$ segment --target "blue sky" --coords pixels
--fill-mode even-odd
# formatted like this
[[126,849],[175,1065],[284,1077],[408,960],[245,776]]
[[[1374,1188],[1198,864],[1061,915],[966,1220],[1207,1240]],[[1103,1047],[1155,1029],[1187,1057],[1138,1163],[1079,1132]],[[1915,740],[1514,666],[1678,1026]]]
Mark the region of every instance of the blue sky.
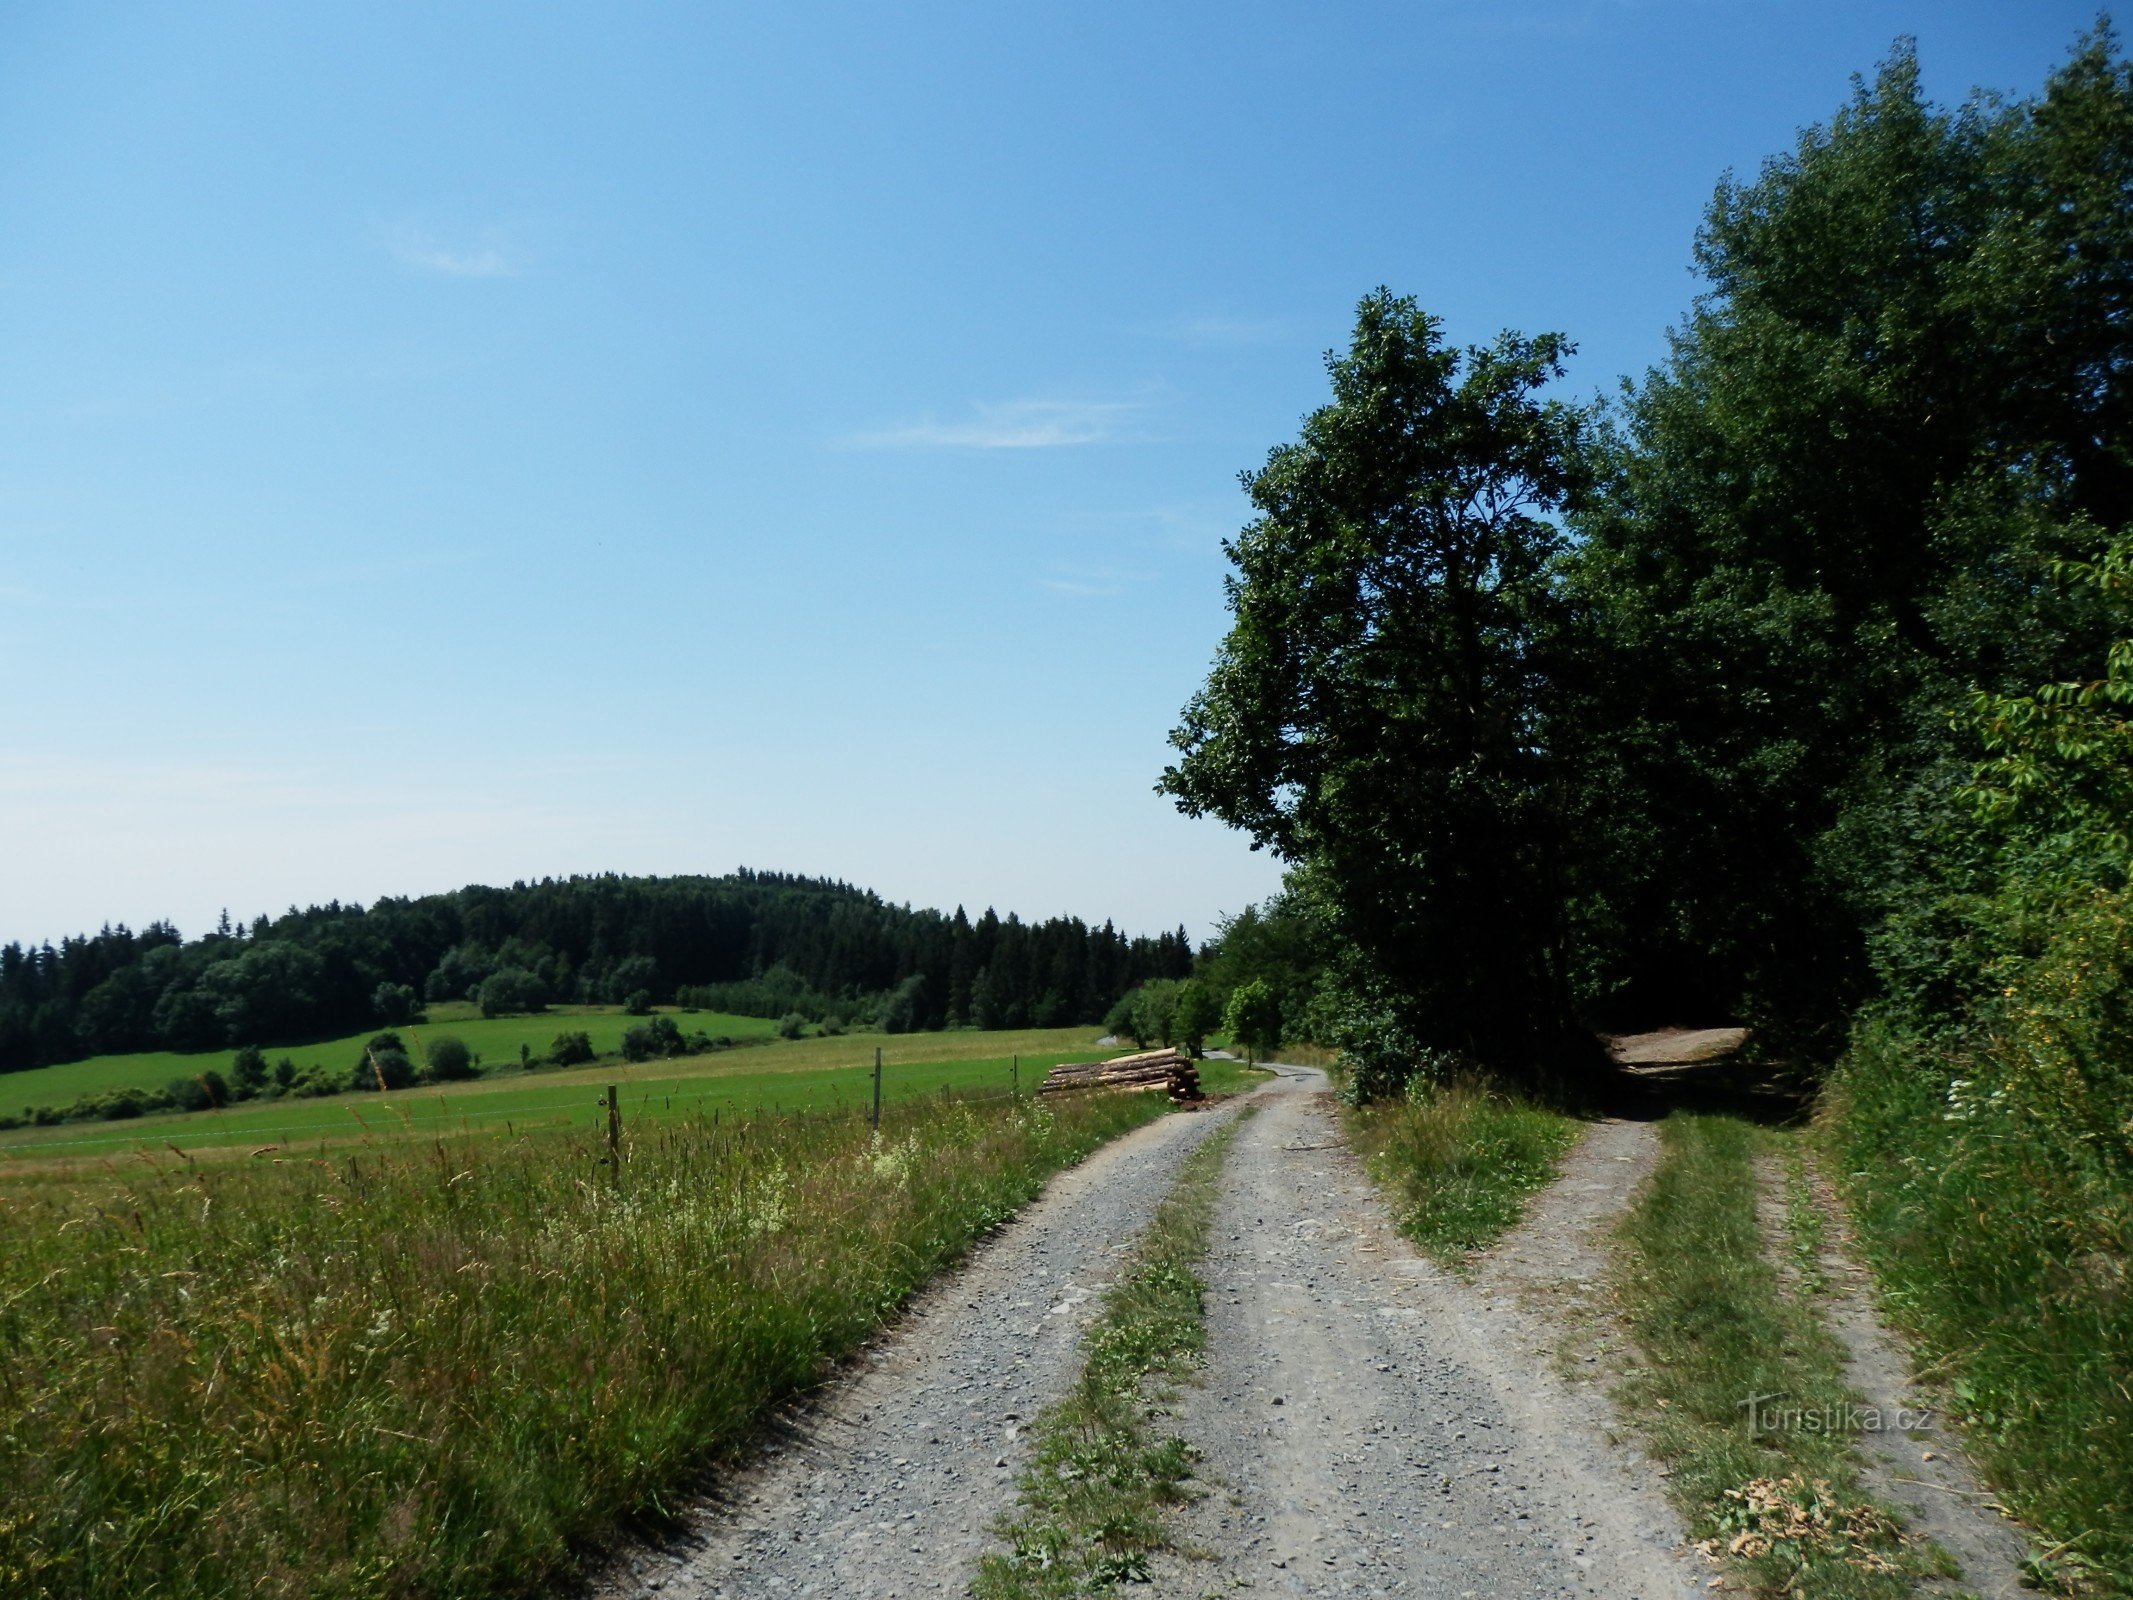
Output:
[[1591,394],[1652,363],[1692,294],[1689,241],[1716,178],[1785,147],[1908,33],[1936,94],[2033,89],[2095,13],[2087,5],[1509,0],[1390,5],[767,6],[15,3],[0,11],[0,939],[171,916],[194,932],[215,915],[578,871],[713,872],[744,864],[841,876],[909,901],[1205,929],[1276,883],[1276,867],[1216,824],[1187,822],[1151,791],[1172,725],[1223,631],[1220,541],[1244,516],[1237,480],[1323,395],[1322,357],[1373,284],[1416,294],[1463,340],[1552,327],[1580,341],[1570,385]]

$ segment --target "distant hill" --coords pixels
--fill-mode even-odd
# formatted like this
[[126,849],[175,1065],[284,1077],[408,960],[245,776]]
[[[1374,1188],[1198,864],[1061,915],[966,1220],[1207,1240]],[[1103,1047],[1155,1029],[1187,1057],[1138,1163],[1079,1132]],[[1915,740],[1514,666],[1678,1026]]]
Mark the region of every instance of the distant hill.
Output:
[[0,1072],[116,1052],[292,1043],[403,1020],[425,1001],[477,999],[496,1011],[518,1011],[550,1001],[620,1002],[634,995],[760,1016],[797,1012],[814,1020],[863,1020],[903,1032],[968,1023],[986,1027],[1060,1026],[1099,1021],[1119,995],[1148,978],[1188,976],[1193,952],[1184,931],[1134,938],[1069,917],[1027,924],[1017,918],[911,909],[841,882],[746,870],[718,877],[579,876],[342,906],[338,901],[185,939],[167,922],[132,931],[123,926],[38,947],[0,946]]

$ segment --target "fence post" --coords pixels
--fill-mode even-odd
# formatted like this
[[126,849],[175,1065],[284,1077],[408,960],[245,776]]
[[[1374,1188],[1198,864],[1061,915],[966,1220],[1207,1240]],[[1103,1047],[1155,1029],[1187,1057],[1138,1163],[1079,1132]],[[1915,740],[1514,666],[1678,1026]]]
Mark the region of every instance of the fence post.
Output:
[[611,1179],[619,1179],[619,1149],[620,1127],[619,1099],[616,1085],[610,1084],[607,1088],[607,1127],[608,1161]]
[[871,1125],[877,1132],[880,1120],[882,1089],[882,1048],[876,1046],[872,1083],[872,1102]]
[[1011,1057],[1011,1096],[1019,1096],[1019,1055],[1017,1054]]

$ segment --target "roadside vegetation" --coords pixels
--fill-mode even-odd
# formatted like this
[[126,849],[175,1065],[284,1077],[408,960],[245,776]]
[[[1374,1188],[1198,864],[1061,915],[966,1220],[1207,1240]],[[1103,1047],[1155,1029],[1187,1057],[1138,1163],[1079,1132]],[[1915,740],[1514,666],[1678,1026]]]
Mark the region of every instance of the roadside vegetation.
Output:
[[1011,1551],[985,1557],[974,1591],[983,1600],[1035,1600],[1084,1594],[1150,1578],[1149,1557],[1168,1543],[1162,1512],[1186,1495],[1194,1457],[1186,1440],[1159,1432],[1170,1392],[1200,1366],[1205,1343],[1204,1282],[1195,1269],[1205,1255],[1225,1158],[1240,1125],[1257,1111],[1247,1105],[1189,1156],[1171,1192],[1160,1205],[1084,1338],[1085,1366],[1070,1393],[1039,1416],[1032,1462],[1021,1482],[1018,1510],[1000,1525]]
[[618,1171],[601,1165],[602,1141],[576,1134],[400,1142],[347,1150],[330,1159],[216,1164],[140,1156],[87,1176],[0,1185],[0,1480],[10,1487],[0,1526],[0,1592],[30,1600],[100,1596],[480,1596],[529,1593],[629,1515],[659,1515],[707,1460],[742,1437],[767,1404],[817,1379],[926,1279],[1031,1198],[1048,1175],[1108,1138],[1163,1113],[1159,1097],[1140,1095],[892,1107],[877,1136],[859,1115],[675,1119],[630,1128]]
[[1440,1086],[1418,1076],[1400,1099],[1370,1103],[1348,1114],[1349,1136],[1374,1179],[1393,1194],[1395,1216],[1402,1231],[1440,1264],[1457,1265],[1495,1241],[1520,1220],[1526,1199],[1553,1179],[1561,1159],[1580,1136],[1579,1120],[1529,1099],[1466,1080]]
[[[1274,993],[1286,1033],[1339,1049],[1351,1088],[1415,1172],[1459,1173],[1459,1102],[1410,1124],[1404,1098],[1481,1080],[1513,1097],[1603,1074],[1592,1033],[1739,1023],[1825,1095],[1836,1172],[1889,1310],[2003,1494],[2054,1553],[2039,1582],[2133,1592],[2133,1002],[2133,317],[2133,67],[2109,22],[2099,22],[2033,92],[1930,101],[1915,48],[1901,40],[1822,125],[1714,193],[1692,251],[1702,287],[1654,368],[1602,403],[1569,400],[1566,337],[1513,331],[1463,346],[1417,301],[1381,288],[1359,302],[1350,344],[1328,357],[1328,398],[1247,479],[1254,517],[1228,544],[1232,629],[1179,722],[1161,785],[1187,814],[1220,818],[1287,863],[1284,893],[1201,952],[1191,978],[1227,1009],[1256,980]],[[1673,1293],[1740,1311],[1709,1349],[1812,1384],[1818,1357],[1747,1273],[1676,1242]],[[1720,1179],[1740,1153],[1717,1124],[1670,1131],[1677,1160]],[[1720,1364],[1709,1397],[1746,1392]],[[1679,1200],[1684,1227],[1724,1228]],[[1765,1475],[1823,1471],[1804,1456]]]
[[[1624,1269],[1617,1280],[1643,1363],[1625,1380],[1619,1400],[1653,1455],[1671,1468],[1667,1486],[1696,1539],[1761,1593],[1831,1600],[1892,1600],[1912,1593],[1915,1576],[1950,1575],[1935,1548],[1905,1540],[1897,1517],[1861,1488],[1861,1460],[1847,1432],[1820,1425],[1855,1398],[1844,1383],[1844,1351],[1819,1320],[1810,1297],[1787,1290],[1758,1218],[1757,1153],[1801,1135],[1771,1133],[1733,1117],[1677,1113],[1661,1124],[1662,1161],[1623,1227]],[[1803,1248],[1817,1235],[1811,1209],[1789,1211]]]

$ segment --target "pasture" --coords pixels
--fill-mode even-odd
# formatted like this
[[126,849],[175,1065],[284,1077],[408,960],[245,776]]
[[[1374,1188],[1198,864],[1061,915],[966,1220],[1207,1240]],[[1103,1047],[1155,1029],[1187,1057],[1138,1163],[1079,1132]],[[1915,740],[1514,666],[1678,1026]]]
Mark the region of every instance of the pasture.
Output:
[[[0,1136],[6,1167],[43,1167],[54,1160],[91,1161],[145,1151],[294,1153],[327,1144],[445,1136],[595,1129],[605,1121],[599,1099],[607,1083],[618,1085],[625,1125],[685,1116],[863,1109],[870,1099],[873,1050],[884,1051],[884,1105],[895,1106],[946,1093],[969,1097],[1006,1095],[1017,1080],[1029,1091],[1052,1064],[1116,1053],[1094,1045],[1094,1028],[849,1036],[768,1043],[742,1052],[628,1063],[619,1060],[529,1074],[512,1067],[466,1083],[418,1086],[402,1092],[243,1102],[218,1110],[15,1130]],[[1203,1062],[1202,1081],[1211,1093],[1246,1087],[1260,1076],[1233,1062]]]
[[[484,1018],[470,1004],[456,1002],[428,1007],[429,1021],[395,1028],[418,1054],[420,1040],[446,1034],[462,1040],[488,1067],[517,1067],[521,1044],[543,1059],[560,1032],[585,1031],[597,1053],[617,1053],[624,1030],[637,1020],[617,1006],[561,1006],[537,1014]],[[229,1075],[234,1049],[199,1052],[149,1052],[107,1055],[0,1075],[0,1111],[18,1113],[30,1105],[64,1106],[87,1094],[122,1088],[159,1089],[175,1078],[194,1077],[211,1069]],[[383,1027],[305,1044],[266,1047],[270,1062],[286,1057],[302,1068],[319,1063],[339,1073],[354,1065],[365,1042]],[[775,1022],[761,1018],[658,1007],[683,1029],[739,1039],[766,1039],[775,1035]]]

